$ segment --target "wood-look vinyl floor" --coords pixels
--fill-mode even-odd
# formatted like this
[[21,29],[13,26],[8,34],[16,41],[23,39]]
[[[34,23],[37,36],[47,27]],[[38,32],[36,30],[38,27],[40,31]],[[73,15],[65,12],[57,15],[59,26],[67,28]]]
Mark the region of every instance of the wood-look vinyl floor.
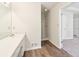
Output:
[[47,40],[48,41],[43,41],[42,44],[42,48],[33,50],[27,51],[24,52],[24,57],[72,57],[72,56],[62,49],[61,50],[56,47],[51,43]]

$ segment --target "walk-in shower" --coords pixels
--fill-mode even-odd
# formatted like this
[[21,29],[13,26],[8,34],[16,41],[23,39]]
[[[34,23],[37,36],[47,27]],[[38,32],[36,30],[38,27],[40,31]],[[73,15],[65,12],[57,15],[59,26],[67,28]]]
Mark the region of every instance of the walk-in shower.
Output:
[[66,51],[73,56],[79,57],[79,6],[78,8],[79,3],[75,2],[76,3],[72,3],[62,10],[61,16],[62,18],[61,17],[62,23],[61,22],[62,25],[62,48]]

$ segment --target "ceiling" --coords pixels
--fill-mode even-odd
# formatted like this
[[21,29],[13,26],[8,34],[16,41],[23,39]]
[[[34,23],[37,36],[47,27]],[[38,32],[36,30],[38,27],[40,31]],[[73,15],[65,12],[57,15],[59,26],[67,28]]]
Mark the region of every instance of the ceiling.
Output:
[[79,8],[79,2],[73,2],[70,6],[70,7]]
[[74,12],[79,12],[79,2],[74,2],[72,3],[63,10],[68,10]]
[[[72,11],[77,11],[78,13],[79,9],[79,2],[74,2],[72,3],[64,9]],[[50,8],[51,10],[51,6],[52,7],[58,2],[43,2],[41,3],[44,8],[45,10],[45,8],[49,10]]]
[[54,4],[57,2],[43,2],[41,3],[44,8],[49,9],[54,6]]

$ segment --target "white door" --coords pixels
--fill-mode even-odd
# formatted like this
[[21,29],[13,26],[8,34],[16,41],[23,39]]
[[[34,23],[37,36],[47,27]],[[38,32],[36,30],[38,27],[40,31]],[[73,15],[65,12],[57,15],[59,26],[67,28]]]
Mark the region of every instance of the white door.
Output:
[[64,13],[60,16],[63,16],[61,17],[62,23],[61,21],[62,25],[61,23],[62,26],[61,30],[62,28],[62,40],[65,39],[73,39],[73,14],[71,13]]

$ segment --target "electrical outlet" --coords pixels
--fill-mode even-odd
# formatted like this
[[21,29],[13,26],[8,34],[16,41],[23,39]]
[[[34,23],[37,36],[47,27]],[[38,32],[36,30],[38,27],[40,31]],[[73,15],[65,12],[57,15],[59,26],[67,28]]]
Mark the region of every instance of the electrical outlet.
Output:
[[32,47],[35,46],[37,46],[37,43],[32,43]]

